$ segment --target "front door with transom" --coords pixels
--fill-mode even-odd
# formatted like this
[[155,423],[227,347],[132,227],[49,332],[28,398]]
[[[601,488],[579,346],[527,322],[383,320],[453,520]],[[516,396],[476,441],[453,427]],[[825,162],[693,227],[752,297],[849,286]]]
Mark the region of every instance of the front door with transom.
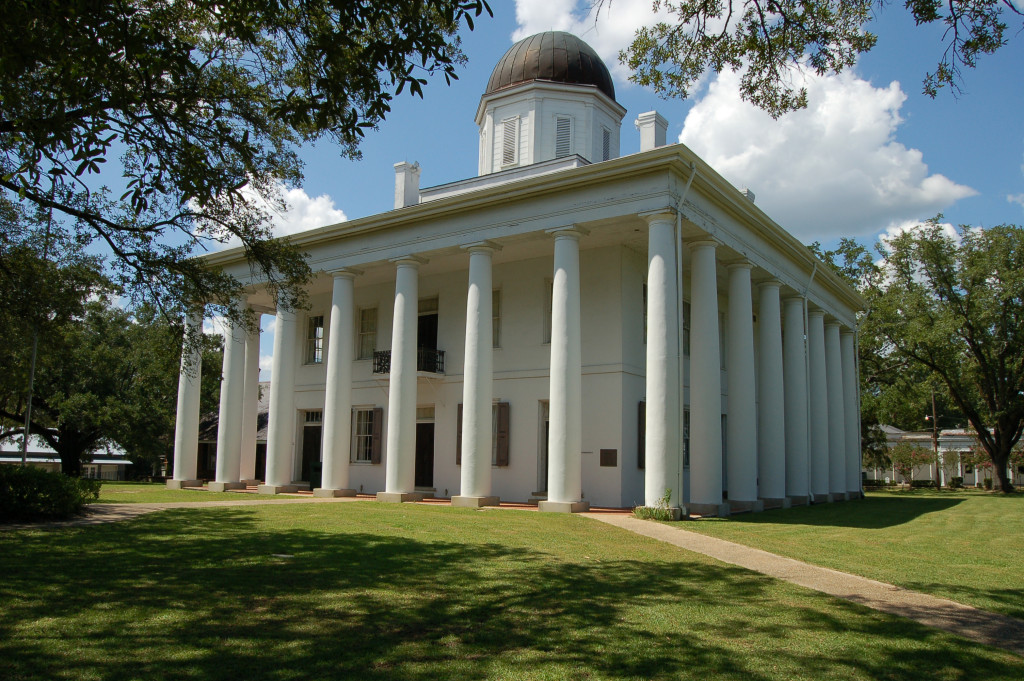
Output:
[[434,436],[435,432],[434,415],[434,407],[417,407],[417,415],[415,449],[415,488],[434,489]]

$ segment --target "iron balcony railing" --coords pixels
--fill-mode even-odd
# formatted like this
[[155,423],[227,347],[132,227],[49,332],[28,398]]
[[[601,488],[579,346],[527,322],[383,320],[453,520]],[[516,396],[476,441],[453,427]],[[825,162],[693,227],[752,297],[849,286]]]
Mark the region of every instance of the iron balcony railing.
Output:
[[[417,352],[417,371],[429,373],[444,374],[445,370],[445,351],[427,348],[419,348]],[[388,374],[391,370],[391,350],[380,350],[373,353],[373,374]]]

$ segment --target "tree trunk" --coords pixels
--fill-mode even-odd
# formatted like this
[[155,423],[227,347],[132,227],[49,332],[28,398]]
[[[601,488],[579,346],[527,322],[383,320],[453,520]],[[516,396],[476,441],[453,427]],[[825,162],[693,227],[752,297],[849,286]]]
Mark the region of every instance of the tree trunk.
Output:
[[72,477],[81,477],[81,458],[80,453],[60,452],[61,464],[61,471],[66,475]]
[[994,455],[990,454],[995,472],[999,485],[999,489],[1004,493],[1010,493],[1014,492],[1014,488],[1007,474],[1007,470],[1009,457],[1009,451],[1005,452],[1000,452]]

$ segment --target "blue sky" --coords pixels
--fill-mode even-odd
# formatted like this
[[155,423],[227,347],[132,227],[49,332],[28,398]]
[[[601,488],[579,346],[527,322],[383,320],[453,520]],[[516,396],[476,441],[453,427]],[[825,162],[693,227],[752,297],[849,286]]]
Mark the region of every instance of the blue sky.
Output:
[[[934,101],[920,93],[925,72],[933,70],[943,51],[941,27],[917,27],[900,4],[879,8],[870,28],[879,36],[878,45],[851,70],[838,77],[808,78],[810,107],[775,120],[739,100],[733,74],[710,75],[688,101],[659,99],[652,91],[630,84],[616,57],[642,22],[652,22],[651,0],[616,0],[595,20],[589,2],[572,0],[491,0],[494,17],[478,20],[475,31],[462,34],[469,62],[451,88],[439,78],[427,85],[424,100],[401,94],[380,130],[367,132],[361,161],[344,160],[328,143],[304,149],[306,181],[289,194],[293,212],[281,218],[280,231],[290,232],[392,209],[396,161],[420,162],[423,187],[477,175],[478,131],[472,118],[493,66],[516,39],[548,29],[573,31],[597,50],[614,74],[617,100],[629,110],[623,122],[621,154],[639,150],[639,137],[632,124],[637,114],[654,108],[669,120],[669,141],[684,141],[735,185],[752,189],[761,208],[803,241],[833,244],[842,236],[854,236],[870,244],[886,233],[904,229],[942,212],[949,223],[987,226],[1024,221],[1024,88],[1019,65],[1024,64],[1024,35],[1011,36],[1011,44],[993,56],[983,56],[977,69],[965,69],[961,95],[942,91]],[[263,337],[263,365],[269,368],[272,334]]]
[[[493,1],[494,19],[480,19],[474,32],[464,32],[464,48],[470,62],[450,88],[439,79],[427,86],[424,100],[401,94],[380,130],[368,132],[361,162],[342,159],[328,143],[305,149],[306,180],[294,203],[307,228],[331,205],[350,219],[391,209],[393,198],[393,163],[404,160],[420,162],[424,187],[476,175],[477,130],[472,117],[493,65],[517,37],[552,28],[574,31],[599,51],[613,71],[618,99],[629,111],[623,122],[622,154],[638,151],[639,139],[631,124],[637,114],[655,108],[670,121],[669,141],[683,140],[735,184],[752,188],[761,207],[802,240],[830,242],[846,234],[873,241],[878,234],[943,212],[948,222],[987,225],[1024,221],[1024,89],[1018,66],[1024,63],[1024,35],[995,55],[982,57],[979,68],[966,70],[962,93],[956,97],[944,91],[934,100],[920,94],[923,75],[935,65],[943,49],[940,27],[916,27],[902,6],[882,8],[871,28],[879,35],[878,45],[850,72],[836,78],[810,78],[810,108],[774,120],[739,101],[731,74],[709,78],[689,101],[659,99],[652,91],[630,84],[615,58],[641,20],[651,20],[650,0],[615,0],[597,22],[585,13],[589,3],[570,0]],[[320,198],[318,207],[306,204],[307,197]]]

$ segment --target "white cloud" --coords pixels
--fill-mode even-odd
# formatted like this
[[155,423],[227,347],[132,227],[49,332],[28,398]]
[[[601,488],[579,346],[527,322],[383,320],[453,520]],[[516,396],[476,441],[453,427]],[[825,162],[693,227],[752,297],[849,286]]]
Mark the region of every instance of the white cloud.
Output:
[[[287,189],[282,183],[278,187],[288,208],[282,213],[269,205],[249,187],[243,188],[242,193],[245,197],[267,212],[271,218],[273,236],[279,237],[345,221],[347,217],[343,211],[335,207],[334,200],[326,194],[311,198],[302,188]],[[222,246],[222,248],[237,247],[240,243],[236,236]]]
[[[879,236],[879,240],[887,243],[893,238],[903,233],[920,231],[925,224],[922,220],[907,220],[889,225]],[[959,231],[952,223],[938,223],[943,235],[952,239],[957,243],[961,242],[961,237]]]
[[809,107],[774,120],[767,114],[739,98],[739,75],[729,72],[716,75],[707,92],[690,110],[679,138],[736,186],[751,188],[760,207],[801,240],[828,240],[841,236],[871,235],[904,221],[928,217],[976,191],[938,174],[930,174],[919,150],[907,148],[894,138],[902,120],[898,112],[906,98],[897,81],[880,89],[848,72],[830,77],[807,76]]
[[203,320],[203,333],[211,335],[216,334],[226,339],[228,332],[228,326],[226,318],[222,316],[216,315],[212,317],[205,317]]
[[260,380],[269,380],[272,366],[272,355],[261,355],[259,359],[260,376]]
[[606,0],[600,4],[591,0],[516,0],[516,19],[519,26],[513,35],[513,40],[518,40],[543,31],[554,30],[566,31],[578,36],[593,48],[605,62],[616,81],[625,83],[630,73],[626,67],[619,64],[618,58],[619,52],[631,44],[637,29],[645,25],[652,25],[668,16],[664,10],[652,14],[652,0]]

